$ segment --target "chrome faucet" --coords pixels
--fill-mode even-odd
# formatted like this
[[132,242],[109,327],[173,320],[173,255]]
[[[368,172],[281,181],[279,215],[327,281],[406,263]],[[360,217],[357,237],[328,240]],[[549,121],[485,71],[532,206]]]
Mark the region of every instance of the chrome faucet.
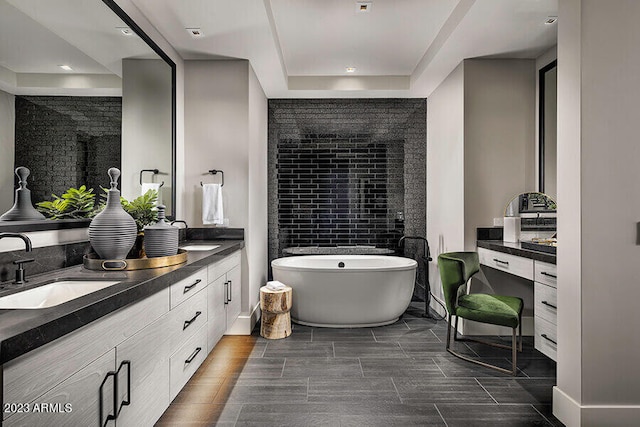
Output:
[[[13,264],[18,266],[16,270],[16,275],[15,280],[12,284],[23,284],[27,281],[26,278],[26,273],[23,264],[35,261],[33,258],[28,259],[24,259],[18,260],[13,261]],[[22,239],[25,244],[25,252],[32,252],[32,243],[28,236],[24,234],[20,233],[0,233],[0,239],[9,237]]]

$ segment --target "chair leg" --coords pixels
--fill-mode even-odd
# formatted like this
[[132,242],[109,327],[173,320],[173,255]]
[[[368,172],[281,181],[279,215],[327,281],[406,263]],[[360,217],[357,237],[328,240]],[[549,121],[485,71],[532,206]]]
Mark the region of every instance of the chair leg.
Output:
[[520,317],[519,328],[519,351],[522,352],[523,350],[523,345],[522,326],[522,322]]
[[[450,348],[451,325],[452,315],[448,315],[448,327],[446,343],[446,351],[455,356],[463,360],[496,370],[500,372],[516,376],[516,370],[515,354],[516,350],[516,328],[513,329],[513,341],[511,347],[505,346],[501,344],[493,344],[491,343],[473,339],[462,339],[459,341],[473,341],[503,348],[511,348],[514,357],[512,368],[511,370],[503,368],[483,362],[479,360],[476,360],[456,352]],[[454,331],[454,341],[456,341],[457,333],[458,316],[456,316]]]
[[[516,371],[517,349],[516,328],[513,328],[512,337],[512,375],[516,377]],[[522,343],[522,338],[520,338],[520,346]]]

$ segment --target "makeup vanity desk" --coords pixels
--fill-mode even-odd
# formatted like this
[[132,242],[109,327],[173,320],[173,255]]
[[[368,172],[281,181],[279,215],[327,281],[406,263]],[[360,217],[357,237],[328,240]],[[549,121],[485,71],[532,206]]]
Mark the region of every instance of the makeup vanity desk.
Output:
[[549,253],[522,248],[520,243],[503,242],[502,240],[478,240],[477,244],[480,264],[489,267],[530,280],[534,285],[534,314],[535,348],[555,361],[557,350],[557,303],[556,290],[557,286],[556,255]]

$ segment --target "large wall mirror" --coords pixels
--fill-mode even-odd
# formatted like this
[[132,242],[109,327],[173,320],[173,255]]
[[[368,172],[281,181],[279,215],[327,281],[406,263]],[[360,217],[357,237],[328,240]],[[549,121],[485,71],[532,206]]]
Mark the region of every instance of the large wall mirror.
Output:
[[554,61],[539,70],[539,191],[547,194],[554,199],[557,198],[557,88],[557,61]]
[[122,10],[113,0],[0,0],[0,214],[12,207],[16,180],[13,171],[17,166],[25,166],[31,170],[29,182],[33,203],[51,199],[51,194],[60,195],[69,188],[85,185],[99,194],[109,181],[106,171],[113,166],[121,168],[121,194],[129,200],[143,193],[142,184],[161,184],[160,197],[169,215],[175,216],[175,64]]

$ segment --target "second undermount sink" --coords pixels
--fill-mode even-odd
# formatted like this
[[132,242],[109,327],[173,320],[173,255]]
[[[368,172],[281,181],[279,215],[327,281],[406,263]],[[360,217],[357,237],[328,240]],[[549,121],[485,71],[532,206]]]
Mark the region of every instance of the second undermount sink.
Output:
[[119,283],[119,281],[99,280],[70,280],[57,281],[0,298],[0,309],[35,309],[52,307]]
[[206,251],[213,250],[221,246],[219,245],[203,245],[193,244],[191,245],[181,246],[180,249],[183,249],[187,251]]

